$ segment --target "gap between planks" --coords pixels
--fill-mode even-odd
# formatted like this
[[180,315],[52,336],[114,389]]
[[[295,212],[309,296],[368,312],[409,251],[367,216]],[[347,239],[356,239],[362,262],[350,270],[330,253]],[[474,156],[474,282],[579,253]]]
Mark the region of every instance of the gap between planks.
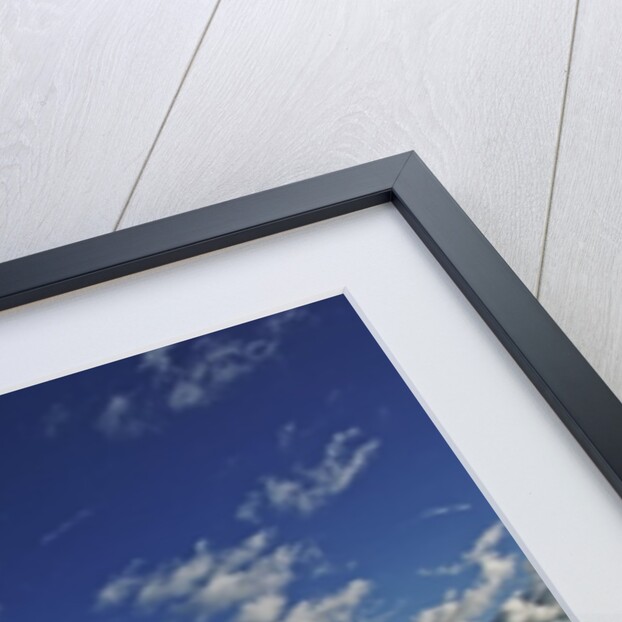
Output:
[[132,186],[127,198],[114,226],[113,231],[117,231],[123,219],[132,198],[155,148],[165,125],[168,119],[191,69],[220,5],[222,0],[217,0],[195,47],[177,88],[167,109],[146,156],[135,181]]
[[559,121],[552,172],[550,190],[547,205],[543,230],[541,251],[540,256],[540,262],[535,289],[535,296],[539,301],[540,298],[542,279],[545,262],[545,257],[551,217],[552,203],[553,201],[560,149],[567,102],[568,89],[574,48],[579,11],[580,0],[576,0],[568,57]]

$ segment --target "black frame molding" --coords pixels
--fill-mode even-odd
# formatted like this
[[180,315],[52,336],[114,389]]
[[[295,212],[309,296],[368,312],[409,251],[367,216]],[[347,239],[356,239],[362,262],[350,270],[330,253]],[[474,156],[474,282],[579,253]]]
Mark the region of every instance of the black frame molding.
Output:
[[383,203],[392,202],[602,472],[621,497],[622,493],[622,404],[417,155],[411,151],[372,162],[60,247],[0,264],[0,311],[148,269]]

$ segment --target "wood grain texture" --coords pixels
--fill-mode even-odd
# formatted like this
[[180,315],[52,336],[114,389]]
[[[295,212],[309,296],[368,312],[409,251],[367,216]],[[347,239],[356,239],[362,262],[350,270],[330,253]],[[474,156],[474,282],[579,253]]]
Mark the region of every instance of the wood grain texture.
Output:
[[353,0],[333,1],[223,0],[123,219],[124,227],[414,148],[530,287],[536,283],[574,12],[573,0],[515,2],[494,0]]
[[214,7],[214,0],[184,0],[183,4],[157,0],[46,0],[5,0],[0,3],[0,261],[110,231],[121,212]]
[[622,4],[614,0],[580,3],[560,151],[542,274],[541,302],[618,396],[622,399],[622,125],[619,117],[622,106]]

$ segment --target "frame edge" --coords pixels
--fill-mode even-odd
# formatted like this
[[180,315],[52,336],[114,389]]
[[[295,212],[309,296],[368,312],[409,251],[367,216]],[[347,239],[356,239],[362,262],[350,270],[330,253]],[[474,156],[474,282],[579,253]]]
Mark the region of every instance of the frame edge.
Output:
[[399,211],[526,375],[616,491],[622,498],[622,404],[539,302],[416,154],[413,152],[396,180],[393,190],[393,202]]
[[408,152],[212,205],[5,262],[0,264],[0,311],[184,259],[375,205],[391,200],[393,184],[412,153]]
[[618,494],[622,497],[622,405],[615,395],[414,151],[363,164],[45,251],[0,264],[0,311],[244,242],[391,201],[600,470]]

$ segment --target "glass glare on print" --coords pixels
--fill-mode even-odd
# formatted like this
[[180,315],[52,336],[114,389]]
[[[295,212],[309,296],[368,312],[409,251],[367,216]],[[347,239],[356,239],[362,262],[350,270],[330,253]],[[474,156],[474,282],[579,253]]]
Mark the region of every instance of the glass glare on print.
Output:
[[560,622],[568,619],[343,295],[1,396],[0,397],[0,621],[116,622],[138,620],[165,622]]

